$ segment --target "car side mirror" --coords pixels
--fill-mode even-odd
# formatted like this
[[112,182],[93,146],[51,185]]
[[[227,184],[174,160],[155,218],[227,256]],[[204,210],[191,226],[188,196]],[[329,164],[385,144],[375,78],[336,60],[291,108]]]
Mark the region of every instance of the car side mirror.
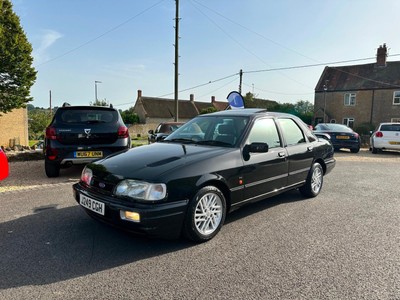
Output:
[[243,156],[245,161],[248,161],[250,158],[250,153],[265,153],[269,151],[269,147],[267,143],[262,143],[254,142],[256,143],[246,144],[243,150]]
[[153,130],[149,130],[148,133],[150,134],[154,134],[154,131]]

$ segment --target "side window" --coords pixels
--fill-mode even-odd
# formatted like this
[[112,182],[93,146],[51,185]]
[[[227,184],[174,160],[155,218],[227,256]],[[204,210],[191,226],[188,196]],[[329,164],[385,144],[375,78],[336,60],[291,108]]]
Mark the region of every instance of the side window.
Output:
[[270,148],[280,147],[281,145],[280,139],[275,123],[273,119],[259,119],[255,121],[255,122],[251,130],[247,140],[247,145],[254,142],[267,143]]
[[355,106],[356,102],[356,94],[354,93],[345,93],[344,96],[344,105],[347,106]]
[[279,123],[282,129],[286,142],[288,146],[293,145],[295,145],[306,142],[304,137],[303,132],[295,122],[294,120],[287,118],[283,118],[278,120]]

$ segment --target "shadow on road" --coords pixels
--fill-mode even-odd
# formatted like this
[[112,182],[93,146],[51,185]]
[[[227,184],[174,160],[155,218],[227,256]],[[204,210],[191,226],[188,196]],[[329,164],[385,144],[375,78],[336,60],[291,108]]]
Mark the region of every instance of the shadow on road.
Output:
[[[88,217],[79,206],[57,209],[57,204],[33,209],[34,214],[0,224],[0,254],[0,264],[3,270],[0,279],[0,289],[5,289],[30,285],[43,285],[79,277],[169,253],[192,247],[197,245],[185,240],[166,240],[137,237],[98,222]],[[293,191],[247,206],[235,211],[227,216],[226,225],[234,221],[251,215],[280,204],[303,199],[298,192]],[[219,234],[223,234],[223,230]]]

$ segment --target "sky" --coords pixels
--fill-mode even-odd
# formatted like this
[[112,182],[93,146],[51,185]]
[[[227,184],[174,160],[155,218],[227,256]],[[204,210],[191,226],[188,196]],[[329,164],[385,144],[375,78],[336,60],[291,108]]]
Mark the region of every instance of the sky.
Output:
[[[239,90],[240,81],[239,72],[243,70],[241,95],[251,92],[258,98],[273,100],[282,103],[295,103],[301,100],[314,102],[314,90],[325,66],[339,66],[372,63],[376,61],[376,49],[385,42],[388,48],[388,61],[400,60],[400,46],[398,13],[400,9],[400,0],[337,0],[333,1],[313,0],[179,0],[179,61],[178,99],[189,99],[192,93],[196,101],[210,102],[212,96],[224,102],[230,92]],[[20,17],[21,24],[33,49],[34,66],[37,71],[37,79],[31,90],[34,106],[48,108],[50,104],[50,91],[53,108],[65,102],[75,105],[88,105],[96,99],[106,100],[118,109],[126,110],[134,106],[139,89],[144,96],[174,99],[175,27],[176,2],[172,0],[51,0],[12,0],[14,12]]]

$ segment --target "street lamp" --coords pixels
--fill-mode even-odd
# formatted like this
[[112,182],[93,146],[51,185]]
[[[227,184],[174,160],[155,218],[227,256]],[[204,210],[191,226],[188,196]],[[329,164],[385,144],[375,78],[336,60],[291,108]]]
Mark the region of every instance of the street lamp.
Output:
[[326,80],[324,86],[323,85],[324,95],[324,111],[323,122],[326,123],[326,96],[327,86],[328,80]]
[[95,101],[96,103],[98,99],[97,96],[97,84],[99,83],[103,83],[100,81],[95,81]]

